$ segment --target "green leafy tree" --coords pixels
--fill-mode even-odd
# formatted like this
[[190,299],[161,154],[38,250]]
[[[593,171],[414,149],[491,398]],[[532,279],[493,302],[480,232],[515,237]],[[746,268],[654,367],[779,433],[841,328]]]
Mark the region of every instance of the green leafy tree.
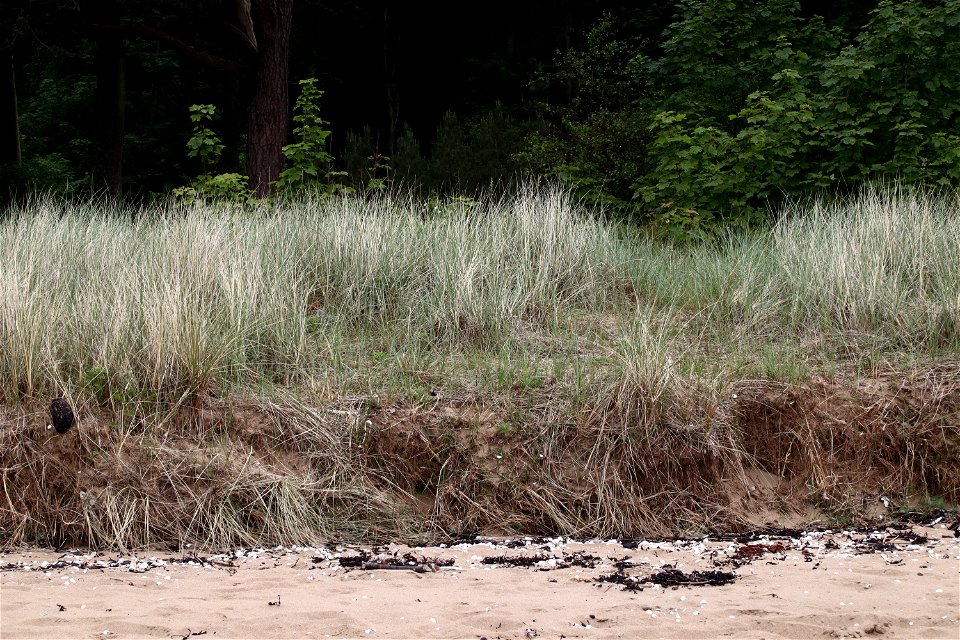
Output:
[[[955,71],[960,65],[960,0],[932,3],[882,1],[860,21],[801,17],[799,3],[786,0],[756,0],[739,4],[722,0],[688,0],[681,4],[677,21],[666,30],[660,52],[652,52],[606,19],[596,26],[585,51],[567,56],[564,68],[581,88],[566,110],[556,110],[552,131],[528,140],[527,156],[557,174],[569,176],[580,189],[601,199],[606,193],[678,238],[698,237],[725,226],[755,223],[778,200],[825,190],[851,189],[866,181],[878,180],[960,187],[960,85]],[[597,88],[608,83],[607,97]]]
[[327,141],[330,134],[329,123],[321,117],[319,104],[323,93],[317,87],[317,78],[309,78],[300,81],[301,91],[294,108],[295,114],[294,118],[295,126],[293,133],[297,141],[283,147],[283,155],[287,163],[287,168],[282,171],[277,182],[277,189],[288,195],[303,191],[331,193],[348,189],[340,181],[347,173],[333,169],[333,158],[327,150]]
[[[794,52],[781,46],[781,37],[786,36],[804,50],[830,44],[821,40],[809,42],[799,36],[804,32],[799,14],[800,3],[795,0],[747,0],[739,3],[726,0],[687,0],[679,4],[678,19],[665,30],[661,54],[646,65],[647,83],[657,108],[695,114],[698,120],[712,121],[716,125],[732,131],[733,127],[725,125],[728,116],[739,111],[748,95],[768,85],[772,73],[784,68]],[[810,31],[821,34],[826,30],[821,21],[815,21],[816,27]]]
[[664,111],[656,115],[650,128],[655,135],[648,149],[652,163],[649,173],[639,176],[633,186],[636,198],[651,214],[653,221],[677,238],[700,237],[721,226],[753,224],[761,220],[765,205],[785,195],[796,195],[812,189],[828,186],[829,180],[811,171],[807,159],[813,151],[814,105],[796,67],[805,65],[807,55],[796,50],[784,36],[776,39],[773,58],[782,69],[771,75],[769,89],[748,94],[739,112],[725,118],[727,125],[702,115]]
[[883,0],[874,10],[865,29],[835,56],[819,64],[817,112],[814,131],[818,150],[824,159],[823,173],[853,182],[869,179],[896,177],[907,183],[922,181],[935,184],[957,186],[960,182],[960,167],[956,162],[960,140],[960,16],[960,0],[926,4],[918,1],[898,2]]
[[[655,168],[634,184],[636,195],[662,217],[672,218],[675,207],[696,212],[698,221],[740,222],[754,220],[765,204],[785,196],[798,196],[826,188],[850,188],[869,180],[895,180],[907,185],[921,182],[946,186],[960,186],[960,118],[960,85],[954,72],[960,63],[960,2],[955,0],[929,7],[920,2],[880,2],[863,29],[846,45],[825,49],[834,40],[821,37],[825,30],[819,21],[810,22],[796,34],[807,50],[795,48],[784,34],[750,54],[772,72],[766,80],[760,75],[757,90],[751,92],[726,126],[709,112],[660,112],[651,129],[657,134],[649,151]],[[713,19],[719,18],[707,9],[717,3],[697,3]],[[718,76],[708,66],[696,65],[710,77]],[[748,61],[743,65],[744,73],[758,65]],[[703,95],[712,91],[708,82]]]

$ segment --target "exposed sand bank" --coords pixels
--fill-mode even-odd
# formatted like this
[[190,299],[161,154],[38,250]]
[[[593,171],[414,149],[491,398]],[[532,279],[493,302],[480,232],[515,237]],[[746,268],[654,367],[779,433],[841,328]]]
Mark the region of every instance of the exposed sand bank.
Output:
[[[664,543],[539,540],[508,546],[487,541],[416,549],[392,545],[385,551],[393,557],[409,552],[422,559],[453,560],[453,566],[422,572],[342,567],[340,558],[356,556],[360,547],[258,550],[212,556],[202,554],[190,565],[180,553],[152,552],[126,556],[28,550],[0,555],[2,638],[337,638],[804,638],[817,637],[960,638],[960,539],[941,524],[906,533],[815,533],[795,538]],[[736,572],[738,578],[728,585],[664,587],[647,583],[634,592],[596,578],[617,572],[616,563],[626,560],[624,575],[647,577],[670,565],[686,573],[711,570]],[[553,568],[555,560],[524,568],[484,564],[483,557],[536,555],[574,562],[569,568]]]

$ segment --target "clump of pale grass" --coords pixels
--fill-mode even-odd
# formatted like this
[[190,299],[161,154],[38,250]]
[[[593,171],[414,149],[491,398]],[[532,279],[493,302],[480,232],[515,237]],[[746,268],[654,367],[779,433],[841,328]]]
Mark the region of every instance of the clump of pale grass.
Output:
[[778,259],[776,271],[770,275],[782,283],[783,302],[799,322],[831,320],[837,328],[883,333],[901,344],[952,344],[955,348],[960,334],[960,205],[956,199],[914,192],[867,190],[855,199],[833,204],[814,202],[800,211],[794,209],[775,227],[771,240],[771,250]]
[[917,191],[867,189],[856,196],[840,200],[797,203],[783,211],[773,229],[737,235],[704,245],[683,247],[665,246],[650,240],[642,241],[636,260],[626,266],[639,291],[661,308],[679,307],[702,315],[715,325],[735,327],[754,339],[773,333],[818,331],[846,340],[868,333],[879,343],[906,352],[956,351],[960,344],[960,203],[955,196]]
[[473,206],[450,207],[430,214],[413,201],[342,199],[294,202],[273,210],[244,211],[194,204],[128,216],[44,200],[12,213],[0,226],[0,332],[5,346],[0,355],[0,387],[7,401],[39,390],[81,384],[89,371],[106,371],[111,387],[130,375],[146,390],[169,399],[197,394],[213,385],[263,373],[286,380],[314,364],[310,333],[348,325],[401,327],[406,337],[430,343],[468,341],[492,343],[519,320],[555,317],[566,304],[599,304],[603,294],[601,283],[613,268],[606,259],[616,241],[611,231],[578,211],[562,191],[543,191]]
[[955,200],[914,193],[867,191],[858,198],[833,204],[813,203],[803,212],[791,211],[770,231],[696,247],[672,247],[597,221],[560,190],[529,190],[510,198],[428,207],[412,200],[351,198],[299,201],[273,209],[243,210],[196,204],[133,213],[41,200],[9,213],[0,226],[0,391],[7,401],[45,389],[82,386],[93,371],[129,395],[181,398],[260,375],[282,383],[324,366],[320,354],[348,330],[392,334],[394,343],[451,351],[466,343],[481,347],[496,345],[518,325],[555,325],[572,309],[623,314],[623,283],[630,282],[635,297],[656,310],[682,309],[711,323],[761,334],[773,327],[872,332],[908,348],[956,345],[960,331],[960,214]]

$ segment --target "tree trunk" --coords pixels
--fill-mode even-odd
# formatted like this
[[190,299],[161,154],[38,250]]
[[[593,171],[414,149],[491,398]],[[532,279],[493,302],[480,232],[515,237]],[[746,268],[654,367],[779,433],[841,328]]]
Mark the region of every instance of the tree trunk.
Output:
[[20,134],[18,120],[18,107],[16,91],[15,71],[12,52],[6,50],[3,54],[3,82],[5,86],[0,94],[2,101],[0,105],[0,120],[3,131],[3,138],[0,142],[0,165],[11,164],[19,164],[21,160],[21,153]]
[[123,143],[125,124],[125,89],[123,39],[120,33],[102,33],[97,36],[97,46],[94,62],[96,77],[95,101],[96,107],[96,129],[94,133],[94,154],[92,176],[92,190],[97,193],[118,197],[122,194],[122,175]]
[[288,80],[288,62],[293,0],[252,0],[253,21],[259,53],[256,59],[253,81],[253,95],[247,117],[247,170],[251,187],[256,197],[265,197],[270,195],[283,167],[282,147],[287,141],[289,111]]

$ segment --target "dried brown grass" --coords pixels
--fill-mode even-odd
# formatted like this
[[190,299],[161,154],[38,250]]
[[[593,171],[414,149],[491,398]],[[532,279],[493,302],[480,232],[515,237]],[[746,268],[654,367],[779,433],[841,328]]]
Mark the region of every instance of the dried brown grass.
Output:
[[432,403],[373,406],[359,398],[313,406],[293,396],[205,404],[199,411],[188,406],[162,424],[127,431],[111,426],[109,415],[92,407],[81,407],[79,425],[62,436],[44,428],[43,412],[5,411],[0,429],[0,529],[7,544],[83,545],[134,548],[160,544],[216,546],[316,543],[334,538],[378,540],[435,538],[472,532],[617,536],[665,536],[698,531],[739,529],[815,506],[821,517],[855,518],[883,496],[897,505],[935,496],[954,505],[960,497],[960,361],[851,381],[816,379],[800,384],[743,382],[722,391],[678,387],[651,405],[647,397],[614,386],[603,403],[580,407],[549,386],[534,390],[514,390],[499,396],[440,393]]

